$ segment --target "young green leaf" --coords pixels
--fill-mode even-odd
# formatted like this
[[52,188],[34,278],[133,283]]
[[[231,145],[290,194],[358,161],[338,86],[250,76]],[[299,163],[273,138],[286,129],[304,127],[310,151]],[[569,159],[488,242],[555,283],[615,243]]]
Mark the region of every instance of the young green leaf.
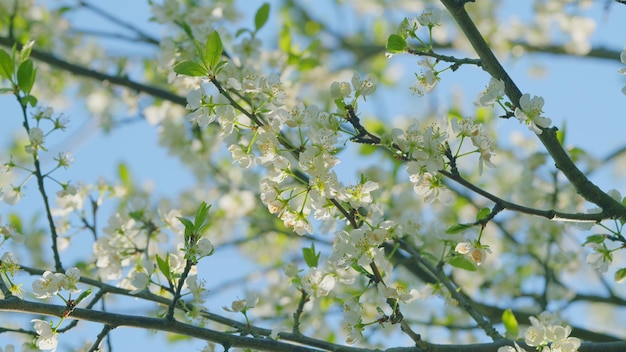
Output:
[[195,215],[194,223],[194,227],[196,231],[200,232],[208,218],[208,213],[211,206],[206,203],[207,202],[202,202],[199,207]]
[[490,209],[485,207],[485,208],[480,209],[476,217],[476,221],[480,221],[485,219],[486,218],[491,214],[491,210]]
[[82,292],[79,296],[75,301],[75,305],[77,305],[86,298],[91,295],[92,291],[92,289],[87,289],[86,291]]
[[30,55],[32,51],[32,47],[34,43],[31,42],[23,46],[19,54],[19,63],[23,62],[30,57]]
[[174,71],[175,73],[193,77],[200,76],[207,76],[208,74],[207,70],[199,64],[191,61],[182,61],[174,66]]
[[264,3],[258,10],[255,15],[255,31],[259,31],[265,24],[267,21],[269,17],[270,5],[269,3]]
[[122,162],[118,164],[118,176],[123,186],[127,189],[132,189],[134,185],[133,184],[132,175],[131,177],[130,171],[125,163]]
[[403,52],[407,48],[407,44],[405,39],[400,36],[396,34],[391,34],[388,38],[388,39],[386,47],[387,51],[392,53]]
[[506,337],[510,339],[516,339],[519,334],[519,328],[518,323],[511,309],[506,309],[502,315],[502,320],[506,330]]
[[456,255],[449,260],[448,263],[454,267],[470,271],[476,271],[477,267],[475,263],[471,261],[464,256],[458,255]]
[[33,61],[31,59],[27,59],[20,64],[18,68],[17,75],[18,85],[21,91],[29,95],[34,83],[36,74],[36,70],[34,67]]
[[21,98],[22,102],[24,105],[25,106],[30,105],[31,107],[35,107],[37,104],[37,98],[31,95],[27,95]]
[[457,224],[452,226],[451,226],[444,232],[447,234],[457,234],[462,232],[466,230],[467,229],[472,227],[472,225],[466,224]]
[[303,248],[302,250],[304,259],[308,267],[317,267],[319,263],[319,259],[321,254],[321,252],[316,253],[314,243],[312,243],[310,248]]
[[605,238],[606,240],[606,235],[602,234],[594,234],[589,236],[588,236],[586,240],[582,245],[584,245],[588,243],[596,243],[598,244],[604,242]]
[[223,51],[223,47],[221,39],[217,31],[213,31],[207,39],[205,50],[205,62],[208,67],[213,71],[216,67],[220,61]]
[[291,34],[289,28],[286,26],[284,26],[281,31],[279,35],[278,44],[279,49],[283,51],[285,53],[290,53],[291,51]]
[[185,232],[189,231],[190,233],[195,231],[195,227],[194,223],[190,220],[183,217],[177,217],[180,222],[185,226]]
[[0,48],[0,77],[5,78],[11,81],[14,70],[14,64],[13,60],[9,54],[4,50]]
[[622,283],[626,278],[626,268],[621,268],[617,270],[614,275],[614,278],[617,283]]
[[228,63],[228,61],[220,61],[215,67],[213,70],[213,73],[216,75],[221,72],[225,65],[226,66]]
[[169,254],[168,252],[165,259],[161,258],[158,254],[156,256],[157,266],[161,272],[166,278],[170,283],[172,280],[171,272],[169,264]]

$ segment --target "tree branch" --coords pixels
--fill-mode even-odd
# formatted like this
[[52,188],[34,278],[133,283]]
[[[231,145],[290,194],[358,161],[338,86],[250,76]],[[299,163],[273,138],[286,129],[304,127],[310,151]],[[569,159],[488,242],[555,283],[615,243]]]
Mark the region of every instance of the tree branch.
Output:
[[[576,166],[558,141],[555,128],[543,128],[541,134],[537,135],[555,162],[555,166],[564,174],[582,197],[591,202],[601,207],[608,216],[622,219],[626,219],[626,208],[617,201],[601,190],[587,178]],[[491,76],[504,82],[506,94],[515,106],[519,106],[519,99],[523,95],[514,82],[499,62],[465,10],[462,4],[452,0],[440,0],[452,15],[482,61],[484,70],[488,72]]]
[[[169,91],[152,86],[136,82],[128,78],[114,75],[110,75],[68,62],[53,55],[33,48],[30,56],[40,61],[45,62],[55,67],[60,70],[66,71],[75,75],[94,79],[103,82],[107,82],[119,86],[128,88],[135,91],[147,94],[160,99],[166,100],[181,106],[186,106],[186,98],[177,95]],[[11,38],[7,37],[0,37],[0,45],[10,48],[15,44],[21,50],[22,44]]]

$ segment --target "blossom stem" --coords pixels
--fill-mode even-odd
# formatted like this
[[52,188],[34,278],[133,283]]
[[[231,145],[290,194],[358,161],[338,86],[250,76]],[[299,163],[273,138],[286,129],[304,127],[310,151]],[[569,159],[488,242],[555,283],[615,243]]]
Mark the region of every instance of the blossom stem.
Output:
[[[542,128],[542,134],[536,134],[555,162],[556,168],[562,172],[583,198],[601,207],[607,217],[626,219],[626,207],[615,200],[588,179],[573,162],[566,152],[556,136],[556,130],[552,128]],[[519,101],[522,95],[520,90],[502,66],[464,8],[464,3],[452,0],[441,0],[466,36],[482,61],[483,67],[491,76],[504,82],[506,94],[515,106],[519,106]]]
[[451,295],[477,323],[494,342],[504,339],[495,329],[490,322],[486,320],[484,316],[479,313],[472,304],[471,299],[461,292],[454,285],[443,272],[441,266],[436,267],[423,257],[421,255],[417,249],[407,243],[403,240],[400,240],[403,247],[408,253],[436,277],[448,290]]
[[174,315],[175,309],[181,297],[181,293],[183,285],[193,265],[193,261],[187,258],[185,267],[180,277],[175,291],[174,296],[168,308],[168,311],[165,319],[170,321],[174,320]]
[[[50,231],[52,244],[52,249],[55,265],[55,270],[58,272],[64,272],[59,253],[57,242],[58,236],[56,230],[56,226],[53,219],[48,197],[45,187],[44,180],[44,176],[42,172],[40,162],[38,156],[37,151],[33,151],[33,162],[35,167],[34,174],[37,180],[38,188],[42,197]],[[20,104],[23,118],[23,125],[28,135],[30,130],[27,113],[27,106],[25,101],[23,101],[19,94],[16,94],[16,98]]]

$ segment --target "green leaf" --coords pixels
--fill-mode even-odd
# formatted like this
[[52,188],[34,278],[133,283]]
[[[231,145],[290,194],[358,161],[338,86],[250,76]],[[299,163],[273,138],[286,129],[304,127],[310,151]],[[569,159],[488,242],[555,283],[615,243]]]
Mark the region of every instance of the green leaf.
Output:
[[118,166],[118,176],[123,186],[127,189],[132,189],[133,187],[133,183],[131,175],[129,170],[126,164],[124,163],[119,163]]
[[502,320],[506,330],[506,338],[512,339],[516,339],[519,334],[519,328],[518,323],[511,309],[506,309],[502,315]]
[[195,227],[194,223],[190,220],[183,217],[177,217],[178,219],[185,227],[186,233],[187,231],[191,232],[195,231]]
[[410,25],[408,18],[405,17],[401,22],[398,27],[397,35],[401,37],[402,39],[406,39],[407,35],[407,31],[408,32],[411,30]]
[[312,243],[310,248],[303,248],[302,250],[304,259],[308,267],[312,268],[313,267],[317,267],[319,263],[319,259],[321,254],[321,252],[316,253],[314,243]]
[[290,53],[291,51],[291,36],[289,28],[286,26],[284,26],[281,31],[280,36],[279,34],[278,47],[285,53]]
[[179,24],[187,35],[188,37],[193,39],[194,38],[192,29],[191,28],[188,23],[184,22],[179,23]]
[[240,30],[239,28],[235,34],[235,38],[237,38],[242,34],[248,32],[250,32],[250,30],[245,28],[241,28]]
[[303,71],[308,71],[319,66],[319,61],[317,58],[311,57],[307,57],[299,60],[298,61],[298,67],[300,71],[305,72]]
[[18,85],[21,91],[29,95],[33,87],[36,75],[36,71],[34,67],[33,61],[31,59],[27,59],[20,64],[18,68],[17,75]]
[[566,125],[567,124],[563,123],[562,127],[557,130],[556,132],[556,136],[558,141],[560,145],[564,145],[565,141],[566,131],[567,133]]
[[270,5],[269,3],[264,3],[258,10],[255,15],[255,20],[254,18],[255,26],[255,31],[259,31],[265,24],[267,21],[269,17]]
[[17,213],[10,213],[9,216],[9,223],[12,228],[19,233],[24,233],[24,223]]
[[335,102],[335,104],[339,110],[340,111],[345,111],[346,107],[346,105],[343,99],[337,99],[333,101]]
[[491,210],[490,209],[485,207],[485,208],[480,209],[476,217],[476,221],[480,221],[485,219],[486,218],[491,214]]
[[207,76],[208,74],[207,70],[199,64],[192,61],[184,61],[179,63],[174,66],[174,71],[175,73],[193,77],[200,76]]
[[75,304],[78,305],[79,303],[90,295],[91,295],[92,291],[92,289],[87,289],[87,290],[81,293],[79,297],[75,300]]
[[467,229],[472,227],[472,225],[468,224],[457,224],[448,228],[445,232],[447,234],[457,234],[462,232],[466,230]]
[[451,257],[451,259],[447,262],[454,267],[470,271],[476,271],[477,267],[475,263],[471,261],[464,256],[458,255]]
[[405,39],[400,36],[396,34],[391,34],[388,38],[386,48],[388,52],[396,53],[399,52],[404,52],[407,47],[407,43]]
[[142,208],[141,210],[132,211],[128,213],[129,217],[134,220],[141,222],[144,218],[145,212]]
[[205,50],[205,62],[210,69],[214,70],[220,61],[223,51],[223,47],[221,39],[217,31],[213,31],[207,39]]
[[213,73],[217,75],[219,73],[223,70],[223,69],[228,63],[228,61],[222,60],[224,61],[220,61],[213,70]]
[[622,283],[626,278],[626,268],[621,268],[617,270],[614,275],[614,278],[617,283]]
[[23,105],[25,106],[30,105],[31,107],[35,107],[36,106],[38,101],[37,98],[31,95],[27,95],[21,98]]
[[19,61],[17,61],[21,63],[23,62],[30,57],[32,50],[32,43],[29,44],[31,45],[24,45],[21,50],[19,54]]
[[15,91],[11,88],[6,87],[4,88],[0,88],[0,95],[9,94],[11,94]]
[[365,268],[360,265],[356,264],[358,263],[354,263],[350,266],[357,272],[367,276],[370,275],[371,275]]
[[606,239],[606,235],[602,234],[595,234],[588,236],[586,240],[582,245],[584,245],[588,243],[595,243],[599,244],[602,243]]
[[11,80],[14,70],[14,64],[13,60],[9,54],[4,50],[0,48],[0,77],[5,78],[9,80]]
[[157,253],[156,257],[157,265],[162,274],[165,276],[169,283],[170,281],[171,283],[172,279],[171,272],[169,264],[169,254],[168,252],[165,259],[161,258]]
[[200,232],[201,229],[204,225],[207,220],[208,216],[208,213],[211,206],[206,203],[207,202],[202,202],[199,207],[196,213],[194,221],[194,227],[196,231]]

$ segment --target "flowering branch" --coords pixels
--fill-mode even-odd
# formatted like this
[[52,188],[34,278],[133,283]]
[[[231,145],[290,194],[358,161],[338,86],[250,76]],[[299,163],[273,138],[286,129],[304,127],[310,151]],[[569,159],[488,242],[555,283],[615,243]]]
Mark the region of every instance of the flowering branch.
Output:
[[[52,249],[55,265],[56,272],[62,272],[63,268],[59,254],[58,243],[57,244],[58,238],[56,227],[52,214],[48,197],[45,187],[44,180],[45,177],[42,172],[38,154],[40,152],[34,147],[32,152],[33,162],[35,167],[34,174],[37,182],[38,188],[42,198],[45,210],[51,237],[52,245]],[[31,129],[28,121],[27,110],[27,102],[23,100],[21,96],[16,93],[16,97],[20,104],[23,118],[23,125],[28,135],[31,136]]]
[[[558,140],[555,128],[542,128],[542,133],[536,134],[555,162],[555,166],[565,175],[581,196],[587,200],[600,206],[608,217],[626,219],[626,208],[595,185],[582,173],[567,154]],[[483,67],[491,76],[504,82],[506,94],[514,105],[518,107],[522,93],[508,74],[504,69],[487,44],[464,8],[463,3],[451,0],[440,0],[452,15],[470,42],[483,63]]]
[[441,61],[453,63],[451,67],[452,70],[455,71],[464,64],[474,65],[478,67],[482,67],[482,63],[480,59],[474,59],[466,58],[460,59],[453,56],[442,55],[436,53],[431,50],[418,50],[410,48],[407,48],[407,52],[414,55],[421,56],[431,57]]
[[[127,88],[133,91],[146,93],[151,96],[171,102],[181,106],[185,106],[186,102],[185,98],[177,95],[169,91],[151,85],[140,83],[123,76],[113,75],[106,74],[80,65],[69,62],[49,53],[32,48],[31,57],[43,62],[45,62],[63,71],[71,73],[75,75],[89,78]],[[11,48],[14,44],[20,50],[24,45],[10,37],[4,37],[0,36],[0,45]]]
[[486,320],[484,316],[475,309],[470,299],[453,285],[453,284],[443,272],[441,266],[436,267],[434,266],[420,254],[418,250],[404,240],[400,240],[403,249],[407,251],[414,259],[426,268],[446,287],[451,295],[477,323],[489,337],[491,337],[493,341],[499,341],[504,338],[496,331],[491,323]]

